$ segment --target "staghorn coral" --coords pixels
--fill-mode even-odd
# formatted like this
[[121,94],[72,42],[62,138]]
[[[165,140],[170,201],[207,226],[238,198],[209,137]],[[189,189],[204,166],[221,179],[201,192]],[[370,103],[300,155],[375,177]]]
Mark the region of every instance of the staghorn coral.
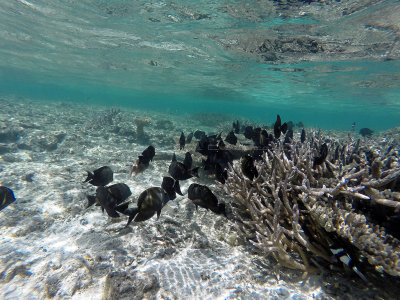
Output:
[[[291,143],[278,141],[270,146],[257,166],[260,175],[253,182],[243,175],[239,162],[235,162],[230,168],[224,190],[233,197],[237,205],[232,205],[235,225],[259,251],[276,259],[280,265],[309,272],[314,272],[323,265],[331,264],[336,260],[328,248],[331,244],[339,241],[348,246],[358,261],[366,261],[379,272],[383,272],[396,277],[400,276],[400,246],[399,235],[395,228],[399,227],[400,187],[400,163],[398,146],[396,140],[379,139],[354,141],[350,136],[345,139],[322,139],[319,132],[314,132],[305,143],[300,143],[296,137]],[[319,155],[317,151],[325,142],[329,149],[327,159],[321,165],[313,166],[314,159]]]

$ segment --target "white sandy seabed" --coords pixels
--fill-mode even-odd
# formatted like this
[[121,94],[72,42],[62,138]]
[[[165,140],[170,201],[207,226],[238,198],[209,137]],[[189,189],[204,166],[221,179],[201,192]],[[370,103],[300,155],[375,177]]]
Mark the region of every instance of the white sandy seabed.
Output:
[[[134,111],[121,111],[114,121],[103,117],[111,112],[106,108],[81,104],[0,99],[1,108],[0,115],[0,183],[13,189],[18,200],[0,212],[0,299],[40,299],[44,298],[65,299],[141,299],[145,297],[159,299],[317,299],[346,298],[364,287],[352,277],[337,282],[338,274],[313,275],[302,285],[302,272],[276,268],[276,263],[255,254],[246,243],[242,243],[231,223],[223,216],[218,216],[201,208],[196,211],[194,205],[183,195],[168,203],[158,220],[154,217],[147,221],[125,228],[127,217],[111,219],[96,206],[87,209],[86,194],[94,194],[95,188],[84,182],[86,170],[93,170],[107,164],[114,170],[114,183],[124,182],[132,189],[132,203],[142,191],[151,186],[160,186],[162,177],[166,175],[173,151],[183,158],[184,152],[177,150],[174,140],[182,130],[188,132],[197,129],[208,129],[197,120],[176,117],[172,120],[168,115]],[[148,170],[134,177],[129,177],[128,167],[148,145],[138,144],[128,135],[136,128],[131,120],[138,116],[152,117],[152,125],[145,129],[156,149],[156,156]],[[192,179],[180,183],[184,194],[192,182],[207,183],[223,201],[225,197],[211,180]],[[169,127],[156,126],[158,120],[171,120]],[[365,299],[372,295],[364,292],[361,296]]]

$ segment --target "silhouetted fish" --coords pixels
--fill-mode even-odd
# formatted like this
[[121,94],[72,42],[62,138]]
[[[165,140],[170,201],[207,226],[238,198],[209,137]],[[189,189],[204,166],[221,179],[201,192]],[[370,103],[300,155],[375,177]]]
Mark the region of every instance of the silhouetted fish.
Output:
[[300,139],[301,143],[304,143],[306,138],[306,133],[304,129],[304,127],[302,130]]
[[116,201],[105,187],[101,186],[99,186],[96,190],[96,192],[95,201],[99,203],[103,210],[106,210],[107,214],[111,217],[119,217],[119,215],[116,211],[115,209],[117,204]]
[[266,147],[267,147],[270,141],[268,133],[265,129],[263,129],[260,131],[259,138],[259,147],[265,148]]
[[193,136],[193,132],[189,133],[189,134],[186,139],[186,144],[187,144],[191,143]]
[[16,199],[13,192],[10,188],[4,186],[0,186],[0,211],[6,207],[10,204],[14,202]]
[[287,129],[287,123],[281,124],[281,119],[279,115],[278,113],[277,118],[277,119],[274,125],[274,135],[277,140],[280,137],[281,133],[281,132],[285,134]]
[[253,141],[256,147],[260,147],[260,136],[262,129],[259,127],[253,129],[252,141]]
[[86,180],[83,182],[88,182],[94,186],[104,186],[113,181],[113,172],[110,167],[106,166],[104,166],[100,168],[93,171],[93,173],[87,171],[88,174]]
[[120,204],[126,200],[132,194],[129,187],[123,183],[119,183],[106,187],[98,187],[96,190],[96,196],[87,195],[88,203],[87,208],[97,202],[101,206],[103,211],[106,210],[107,214],[112,217],[120,217],[116,211],[116,206]]
[[290,143],[293,139],[293,131],[292,129],[288,129],[285,136],[284,143],[285,144],[290,144]]
[[354,131],[355,130],[356,124],[357,123],[353,122],[351,127],[352,129],[350,130]]
[[198,177],[198,167],[193,169],[187,169],[185,165],[182,163],[176,161],[176,157],[174,153],[168,172],[175,180],[185,180],[194,177]]
[[126,199],[132,195],[132,193],[129,187],[129,186],[124,183],[118,183],[116,184],[111,185],[107,187],[106,187],[108,191],[115,200],[116,204],[119,204],[126,200]]
[[319,156],[315,157],[314,160],[313,167],[314,169],[317,165],[321,165],[325,160],[328,154],[328,148],[326,143],[324,143],[320,148],[319,152]]
[[199,140],[200,140],[204,137],[206,137],[206,136],[205,132],[200,130],[196,130],[194,133],[194,137]]
[[249,155],[246,155],[242,157],[241,164],[241,169],[244,175],[250,179],[251,181],[255,178],[258,177],[258,172],[254,164],[254,162],[253,158]]
[[146,161],[147,160],[148,162],[152,161],[155,155],[155,148],[151,145],[147,147],[142,153],[142,155]]
[[229,143],[229,144],[236,145],[237,143],[237,138],[234,133],[233,131],[230,131],[226,138],[225,137],[225,141]]
[[174,179],[171,177],[165,176],[167,177],[163,177],[163,181],[161,187],[166,191],[168,195],[170,200],[174,200],[176,197],[176,193],[182,196],[184,196],[183,195],[180,189],[179,181]]
[[184,161],[183,162],[183,163],[187,169],[191,169],[192,167],[192,157],[190,153],[191,152],[186,152]]
[[128,222],[126,226],[128,226],[132,221],[139,222],[147,220],[154,216],[157,212],[157,219],[159,218],[161,211],[163,207],[170,199],[167,193],[163,188],[159,187],[152,187],[147,189],[140,194],[138,199],[136,208],[127,208],[123,204],[116,209],[122,213],[129,216]]
[[181,132],[181,135],[179,141],[180,146],[180,150],[184,149],[185,143],[185,136],[183,132]]
[[251,126],[246,126],[245,128],[244,135],[246,139],[252,139],[253,135],[253,127]]
[[150,145],[142,152],[142,155],[139,155],[137,160],[136,161],[134,166],[131,166],[130,171],[130,176],[133,173],[137,174],[142,172],[148,168],[150,161],[152,161],[154,156],[155,156],[155,149],[154,147]]
[[373,130],[372,130],[368,128],[363,128],[361,129],[360,129],[359,133],[364,137],[371,137],[373,133]]
[[225,207],[225,203],[218,204],[218,200],[211,190],[206,186],[193,183],[189,186],[188,191],[188,197],[196,206],[199,206],[210,210],[217,214],[224,214],[226,217]]
[[234,121],[233,124],[234,133],[238,134],[240,131],[240,125],[238,119],[235,123]]

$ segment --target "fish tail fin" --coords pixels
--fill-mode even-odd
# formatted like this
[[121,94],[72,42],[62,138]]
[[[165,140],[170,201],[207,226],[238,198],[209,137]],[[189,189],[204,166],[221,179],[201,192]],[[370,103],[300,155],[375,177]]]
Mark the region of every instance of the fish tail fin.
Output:
[[127,203],[123,203],[125,204],[122,204],[116,207],[115,210],[121,213],[125,214],[125,212],[128,208],[129,204]]
[[181,192],[180,185],[178,180],[175,180],[174,187],[175,192],[180,195],[183,196],[183,193]]
[[128,220],[126,227],[131,223],[134,218],[135,218],[139,211],[139,208],[134,208],[132,209],[127,213],[129,217]]
[[93,178],[94,174],[89,171],[87,171],[88,175],[87,173],[87,177],[83,183],[87,182]]
[[86,195],[87,199],[88,199],[88,203],[86,207],[87,208],[88,208],[93,205],[96,201],[96,196],[88,195]]
[[191,170],[191,174],[196,177],[199,178],[198,172],[199,168],[200,167],[197,167]]
[[356,266],[352,266],[354,267],[352,268],[355,273],[365,282],[366,282],[367,284],[368,280],[365,276],[366,275],[364,275],[360,272]]

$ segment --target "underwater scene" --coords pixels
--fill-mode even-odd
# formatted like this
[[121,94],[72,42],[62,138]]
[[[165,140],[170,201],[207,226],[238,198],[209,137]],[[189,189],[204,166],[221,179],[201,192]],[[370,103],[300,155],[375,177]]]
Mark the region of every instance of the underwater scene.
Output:
[[64,0],[2,0],[0,8],[0,299],[400,299],[400,2],[393,0],[224,0],[220,1]]

